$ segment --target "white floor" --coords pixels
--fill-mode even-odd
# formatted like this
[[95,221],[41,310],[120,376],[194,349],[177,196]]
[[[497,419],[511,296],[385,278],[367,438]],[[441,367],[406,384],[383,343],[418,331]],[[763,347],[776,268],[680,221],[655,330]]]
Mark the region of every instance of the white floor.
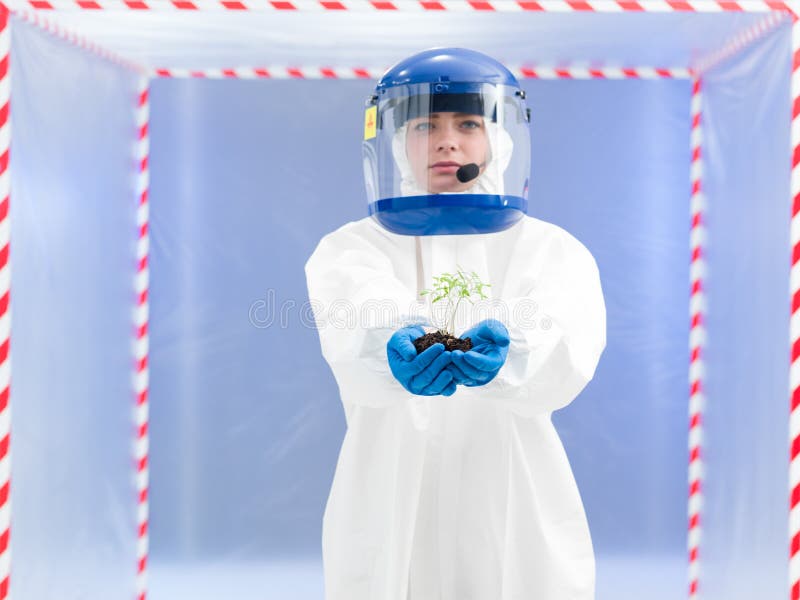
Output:
[[[319,560],[293,560],[262,563],[249,563],[169,564],[152,561],[149,566],[149,600],[180,600],[184,598],[195,600],[324,600],[322,566]],[[678,557],[644,560],[633,557],[606,557],[597,558],[597,600],[672,600],[687,597],[686,561]]]
[[224,562],[181,564],[167,564],[152,560],[149,566],[148,600],[180,600],[187,598],[200,600],[323,600],[324,594],[321,560],[307,561],[293,560],[289,561],[273,561],[262,563],[230,563]]

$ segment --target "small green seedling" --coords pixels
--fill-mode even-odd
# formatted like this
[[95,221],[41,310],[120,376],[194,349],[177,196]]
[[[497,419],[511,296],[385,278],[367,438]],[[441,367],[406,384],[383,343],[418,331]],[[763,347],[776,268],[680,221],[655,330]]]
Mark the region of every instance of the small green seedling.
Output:
[[[491,286],[481,282],[479,276],[473,271],[468,274],[458,264],[456,274],[446,272],[433,278],[433,288],[422,290],[419,295],[432,295],[431,304],[446,301],[443,320],[437,327],[437,332],[426,334],[414,341],[419,353],[435,342],[443,342],[448,350],[459,347],[463,341],[455,337],[454,332],[455,319],[459,304],[464,300],[474,304],[473,295],[483,299],[487,298],[483,288]],[[471,348],[471,342],[467,342],[466,349]]]

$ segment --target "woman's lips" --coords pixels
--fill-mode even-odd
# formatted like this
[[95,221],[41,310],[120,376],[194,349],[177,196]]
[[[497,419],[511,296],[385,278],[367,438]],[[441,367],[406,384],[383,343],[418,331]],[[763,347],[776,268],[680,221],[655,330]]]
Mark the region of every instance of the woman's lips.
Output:
[[458,163],[450,161],[445,161],[441,162],[438,162],[431,166],[431,170],[437,174],[449,174],[456,173],[460,166]]

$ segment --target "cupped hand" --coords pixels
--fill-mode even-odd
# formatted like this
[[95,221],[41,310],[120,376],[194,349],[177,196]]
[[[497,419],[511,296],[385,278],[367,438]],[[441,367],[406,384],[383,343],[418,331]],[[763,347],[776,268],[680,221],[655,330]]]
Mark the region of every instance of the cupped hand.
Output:
[[495,377],[505,362],[507,356],[510,339],[507,329],[500,321],[493,319],[487,319],[479,323],[462,334],[462,338],[470,337],[472,342],[472,349],[466,352],[457,349],[450,354],[452,363],[449,369],[456,384],[470,387],[483,386]]
[[452,364],[451,358],[452,353],[445,350],[444,344],[438,343],[434,344],[418,355],[412,340],[424,335],[424,330],[418,326],[408,326],[400,329],[394,333],[387,344],[387,356],[390,368],[394,376],[406,390],[413,394],[426,396],[439,395],[450,396],[456,391],[456,384],[453,378],[453,374],[447,367]]

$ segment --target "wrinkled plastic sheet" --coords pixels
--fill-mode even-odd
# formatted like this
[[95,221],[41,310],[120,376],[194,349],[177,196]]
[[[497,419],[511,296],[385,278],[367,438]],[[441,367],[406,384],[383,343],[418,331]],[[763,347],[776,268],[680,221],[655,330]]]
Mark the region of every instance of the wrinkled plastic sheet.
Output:
[[576,12],[400,11],[172,11],[88,11],[48,12],[45,17],[135,62],[153,68],[201,69],[275,65],[304,66],[363,66],[385,68],[415,52],[435,46],[460,46],[482,51],[509,65],[607,64],[617,66],[684,67],[714,52],[742,31],[762,21],[766,15],[759,12],[690,13],[684,12]]
[[135,78],[115,65],[66,44],[25,23],[12,18],[11,199],[12,340],[11,345],[12,474],[11,493],[12,592],[15,598],[35,600],[129,600],[133,595],[136,570],[137,495],[134,485],[133,315],[137,225],[133,165]]

